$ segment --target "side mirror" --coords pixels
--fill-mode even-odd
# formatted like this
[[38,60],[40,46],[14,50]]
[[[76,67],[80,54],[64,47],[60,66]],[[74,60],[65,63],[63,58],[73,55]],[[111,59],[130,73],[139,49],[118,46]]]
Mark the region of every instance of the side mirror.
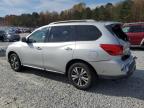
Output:
[[27,42],[27,41],[26,37],[22,37],[21,41],[23,42]]
[[30,39],[26,39],[26,37],[22,37],[21,41],[27,43],[35,43],[37,41]]

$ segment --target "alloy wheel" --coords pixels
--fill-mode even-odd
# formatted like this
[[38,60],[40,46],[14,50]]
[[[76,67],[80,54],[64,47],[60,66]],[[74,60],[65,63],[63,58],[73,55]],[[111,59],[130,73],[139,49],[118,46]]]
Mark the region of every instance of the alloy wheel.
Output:
[[89,80],[89,77],[87,72],[84,68],[80,67],[74,67],[72,70],[71,77],[73,81],[76,85],[81,86],[81,87],[87,85]]
[[19,68],[20,64],[19,65],[19,60],[16,55],[12,54],[14,55],[11,55],[10,60],[11,67],[15,70],[17,70]]

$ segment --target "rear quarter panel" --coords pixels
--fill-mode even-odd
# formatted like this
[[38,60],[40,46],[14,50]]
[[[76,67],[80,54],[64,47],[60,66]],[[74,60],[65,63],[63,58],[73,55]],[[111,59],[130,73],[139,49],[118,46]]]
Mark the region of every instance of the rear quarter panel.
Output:
[[113,57],[111,56],[103,50],[100,46],[102,44],[119,44],[118,40],[106,29],[104,25],[94,25],[101,31],[102,35],[102,36],[96,40],[92,41],[76,41],[76,49],[75,47],[73,58],[76,59],[81,59],[85,61],[91,62],[100,61],[104,61],[112,59]]
[[[124,73],[121,73],[121,68],[124,63],[121,59],[122,56],[112,56],[110,55],[106,52],[99,46],[102,44],[108,44],[123,45],[125,49],[125,53],[129,52],[129,44],[120,39],[116,36],[114,35],[109,31],[107,29],[104,25],[96,25],[98,29],[102,32],[102,36],[98,39],[94,41],[77,41],[76,44],[76,50],[75,48],[73,58],[76,59],[81,59],[85,61],[86,61],[92,65],[99,75],[120,75]],[[116,69],[118,70],[115,70]]]

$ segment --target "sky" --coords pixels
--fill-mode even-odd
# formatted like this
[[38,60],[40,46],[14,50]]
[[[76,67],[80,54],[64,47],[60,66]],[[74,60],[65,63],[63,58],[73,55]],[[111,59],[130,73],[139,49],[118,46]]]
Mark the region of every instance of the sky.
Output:
[[120,1],[123,1],[121,0],[0,0],[0,17],[4,17],[6,15],[19,15],[23,13],[30,13],[35,12],[48,11],[53,12],[51,11],[61,12],[63,10],[71,8],[72,6],[81,2],[87,3],[85,4],[91,8],[96,8],[94,7],[99,6],[105,4],[109,2],[114,4]]

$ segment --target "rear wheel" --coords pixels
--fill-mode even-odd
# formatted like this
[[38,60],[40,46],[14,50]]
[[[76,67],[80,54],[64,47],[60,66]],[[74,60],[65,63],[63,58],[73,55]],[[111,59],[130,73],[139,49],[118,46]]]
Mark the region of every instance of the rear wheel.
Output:
[[73,63],[75,64],[71,65],[68,71],[68,77],[71,83],[77,88],[83,90],[90,88],[94,80],[94,78],[96,78],[93,71],[92,70],[87,64],[83,63]]
[[21,71],[22,67],[19,57],[18,58],[17,54],[13,53],[9,56],[9,61],[12,69],[17,72]]

